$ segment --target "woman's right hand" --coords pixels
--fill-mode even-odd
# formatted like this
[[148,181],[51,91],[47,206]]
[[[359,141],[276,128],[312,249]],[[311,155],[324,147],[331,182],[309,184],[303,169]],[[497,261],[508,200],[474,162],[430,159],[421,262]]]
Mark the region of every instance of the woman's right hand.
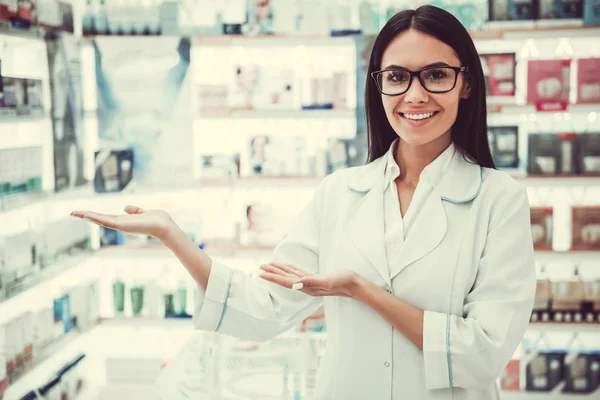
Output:
[[136,206],[128,205],[124,210],[127,214],[119,215],[113,215],[105,214],[89,211],[73,211],[70,215],[87,220],[98,225],[128,233],[143,234],[155,237],[160,240],[164,239],[175,225],[169,214],[161,210],[144,210]]

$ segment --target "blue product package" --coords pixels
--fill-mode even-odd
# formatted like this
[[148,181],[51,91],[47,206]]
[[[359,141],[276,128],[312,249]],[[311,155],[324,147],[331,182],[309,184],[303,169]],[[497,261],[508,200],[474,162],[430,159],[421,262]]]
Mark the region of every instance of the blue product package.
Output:
[[53,308],[54,320],[55,322],[62,321],[63,317],[63,305],[62,305],[64,298],[64,296],[62,296],[53,300]]
[[575,19],[583,17],[583,0],[555,0],[555,13],[557,19]]
[[70,332],[73,327],[73,323],[71,314],[70,305],[70,299],[68,294],[63,295],[62,308],[62,318],[64,325],[64,332],[66,333]]
[[584,0],[584,25],[600,25],[600,0]]
[[538,14],[536,4],[538,3],[533,0],[509,0],[508,12],[509,16],[509,20],[533,20]]

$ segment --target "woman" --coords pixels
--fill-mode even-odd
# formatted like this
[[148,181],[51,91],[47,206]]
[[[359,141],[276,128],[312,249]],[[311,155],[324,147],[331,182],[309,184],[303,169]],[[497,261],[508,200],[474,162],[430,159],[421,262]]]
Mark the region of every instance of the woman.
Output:
[[524,334],[532,308],[536,278],[526,190],[507,175],[494,169],[487,141],[485,87],[479,58],[469,34],[452,15],[436,7],[426,6],[396,14],[381,31],[375,43],[370,62],[366,98],[369,133],[369,163],[364,166],[342,170],[328,176],[318,188],[314,198],[273,253],[273,263],[261,266],[261,278],[254,279],[210,259],[177,228],[163,211],[126,207],[127,216],[110,216],[78,211],[75,215],[109,227],[157,236],[176,254],[205,294],[195,310],[195,327],[253,340],[266,340],[290,328],[324,304],[328,334],[328,347],[315,399],[499,399],[496,381]]

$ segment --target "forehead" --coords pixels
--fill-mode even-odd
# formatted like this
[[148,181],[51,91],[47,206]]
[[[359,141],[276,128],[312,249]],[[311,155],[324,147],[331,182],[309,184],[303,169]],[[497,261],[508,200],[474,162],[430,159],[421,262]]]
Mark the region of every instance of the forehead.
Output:
[[396,36],[389,44],[385,50],[381,62],[381,67],[385,68],[390,65],[395,65],[405,67],[411,69],[417,69],[436,62],[443,62],[453,66],[458,66],[460,61],[454,50],[450,46],[432,36],[410,29]]

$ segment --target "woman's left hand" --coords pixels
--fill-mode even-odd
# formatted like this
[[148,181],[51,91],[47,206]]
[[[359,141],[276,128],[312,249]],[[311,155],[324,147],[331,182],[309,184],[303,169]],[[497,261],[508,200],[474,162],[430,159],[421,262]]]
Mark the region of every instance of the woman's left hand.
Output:
[[259,276],[264,279],[289,289],[293,289],[301,291],[312,296],[331,296],[352,297],[358,282],[358,275],[352,271],[346,270],[339,270],[334,272],[323,274],[313,274],[289,264],[273,263],[261,265],[261,272]]

